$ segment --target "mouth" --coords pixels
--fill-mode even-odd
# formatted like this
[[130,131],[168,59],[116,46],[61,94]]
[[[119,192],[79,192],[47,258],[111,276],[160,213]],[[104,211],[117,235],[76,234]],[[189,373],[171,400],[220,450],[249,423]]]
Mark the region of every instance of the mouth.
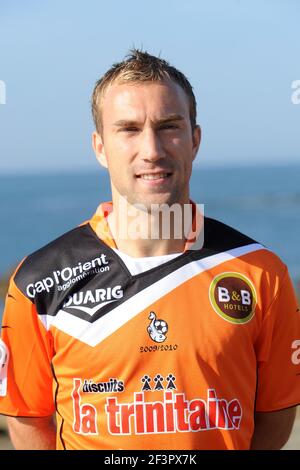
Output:
[[153,173],[155,172],[151,173],[142,173],[138,175],[136,175],[137,178],[146,181],[157,182],[161,182],[171,177],[173,173],[169,172],[159,172]]

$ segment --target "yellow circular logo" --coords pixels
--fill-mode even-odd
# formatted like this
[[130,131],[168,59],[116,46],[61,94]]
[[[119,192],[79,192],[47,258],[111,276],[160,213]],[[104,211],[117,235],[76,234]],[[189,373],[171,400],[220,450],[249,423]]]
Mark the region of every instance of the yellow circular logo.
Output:
[[237,324],[243,324],[248,322],[253,318],[257,301],[256,291],[250,280],[240,273],[230,272],[226,272],[215,277],[210,285],[209,294],[210,301],[217,314],[227,321]]

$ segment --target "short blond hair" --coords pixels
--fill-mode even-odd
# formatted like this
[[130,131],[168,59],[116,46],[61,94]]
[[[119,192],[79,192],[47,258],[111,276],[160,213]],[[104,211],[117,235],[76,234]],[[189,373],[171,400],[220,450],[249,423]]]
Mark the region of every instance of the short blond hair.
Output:
[[178,84],[185,92],[189,100],[190,118],[192,129],[196,127],[196,101],[191,84],[182,72],[170,65],[167,61],[137,49],[132,49],[123,61],[115,64],[97,81],[93,92],[91,101],[93,118],[97,132],[101,134],[102,130],[101,101],[105,92],[109,85],[116,81],[120,83],[131,82],[163,81],[169,79]]

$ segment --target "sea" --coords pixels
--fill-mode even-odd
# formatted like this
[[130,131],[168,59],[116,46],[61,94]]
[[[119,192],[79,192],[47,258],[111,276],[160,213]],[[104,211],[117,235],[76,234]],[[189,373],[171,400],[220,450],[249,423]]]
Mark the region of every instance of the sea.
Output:
[[[275,252],[287,265],[296,288],[300,288],[300,166],[222,168],[194,168],[191,180],[191,196],[194,201],[204,205],[205,215],[220,220],[253,238]],[[109,179],[105,170],[91,172],[0,176],[0,219],[1,223],[0,240],[0,277],[12,271],[21,259],[87,219],[91,216],[100,202],[111,199]]]

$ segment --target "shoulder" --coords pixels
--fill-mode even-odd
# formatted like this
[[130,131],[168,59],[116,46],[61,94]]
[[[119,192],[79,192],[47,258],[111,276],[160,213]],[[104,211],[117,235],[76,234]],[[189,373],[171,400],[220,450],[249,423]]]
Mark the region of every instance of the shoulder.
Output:
[[238,257],[251,266],[251,267],[260,271],[272,272],[283,277],[287,270],[286,266],[277,254],[259,241],[224,223],[218,220],[207,217],[205,217],[204,228],[204,247],[212,253],[221,253],[228,252],[234,257]]
[[60,285],[67,281],[75,273],[84,271],[85,264],[90,263],[99,256],[99,252],[101,248],[101,241],[95,235],[88,222],[83,224],[67,232],[43,247],[26,257],[19,266],[13,277],[16,286],[29,297],[34,297],[33,293],[45,291],[47,292],[56,284]]
[[208,248],[214,249],[218,251],[227,251],[227,250],[259,242],[241,232],[234,228],[222,222],[212,218],[205,217],[204,222],[204,246]]

